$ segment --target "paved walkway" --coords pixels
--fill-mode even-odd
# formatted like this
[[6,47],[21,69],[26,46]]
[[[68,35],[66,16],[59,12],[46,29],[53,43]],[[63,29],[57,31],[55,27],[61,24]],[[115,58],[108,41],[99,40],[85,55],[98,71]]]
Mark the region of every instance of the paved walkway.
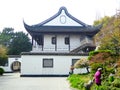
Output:
[[71,90],[69,86],[69,84],[66,77],[20,77],[19,73],[6,73],[8,74],[4,74],[3,76],[0,76],[0,90]]

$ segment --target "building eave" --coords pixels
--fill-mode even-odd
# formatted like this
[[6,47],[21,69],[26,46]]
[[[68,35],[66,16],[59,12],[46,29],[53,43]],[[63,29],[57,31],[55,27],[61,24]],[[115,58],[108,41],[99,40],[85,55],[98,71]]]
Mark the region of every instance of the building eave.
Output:
[[36,27],[25,25],[26,30],[31,34],[34,33],[39,33],[43,34],[48,33],[74,33],[72,34],[76,33],[80,34],[93,35],[93,36],[100,31],[100,28],[96,27],[90,27],[92,26],[87,27],[83,27],[73,26],[46,26]]
[[21,53],[22,57],[24,55],[47,55],[52,56],[50,55],[61,56],[88,56],[88,53],[65,53],[53,52],[54,53],[50,52],[23,52]]

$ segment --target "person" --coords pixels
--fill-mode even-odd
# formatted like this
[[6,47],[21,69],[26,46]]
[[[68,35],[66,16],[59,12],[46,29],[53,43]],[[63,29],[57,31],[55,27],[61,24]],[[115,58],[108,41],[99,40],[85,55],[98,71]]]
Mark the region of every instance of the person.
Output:
[[73,69],[74,71],[74,66],[72,65],[71,64],[69,75],[70,73],[70,75],[74,73],[74,72]]
[[101,86],[101,72],[102,68],[98,68],[94,76],[95,83],[99,86],[100,84]]

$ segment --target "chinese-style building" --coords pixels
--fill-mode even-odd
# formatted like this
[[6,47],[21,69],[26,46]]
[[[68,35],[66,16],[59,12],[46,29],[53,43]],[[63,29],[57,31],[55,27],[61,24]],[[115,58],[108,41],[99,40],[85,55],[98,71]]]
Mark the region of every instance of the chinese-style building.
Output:
[[68,12],[66,8],[65,7],[61,7],[57,13],[48,19],[38,24],[34,25],[29,25],[24,22],[24,26],[28,33],[31,35],[32,39],[32,43],[33,47],[31,52],[23,52],[21,55],[21,76],[66,76],[69,74],[69,70],[70,66],[74,64],[75,62],[81,58],[86,57],[88,56],[88,52],[95,50],[96,46],[94,44],[93,40],[93,36],[100,31],[101,25],[95,27],[90,25],[88,25],[77,19],[70,14]]

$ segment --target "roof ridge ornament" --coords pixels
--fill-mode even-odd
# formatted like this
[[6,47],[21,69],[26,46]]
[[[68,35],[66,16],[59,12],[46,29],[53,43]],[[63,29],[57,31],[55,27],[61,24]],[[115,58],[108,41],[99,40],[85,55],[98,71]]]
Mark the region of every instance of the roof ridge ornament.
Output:
[[64,10],[66,14],[67,12],[68,14],[68,11],[66,7],[62,6],[62,8],[61,6],[58,12],[59,13],[63,12],[61,11]]

